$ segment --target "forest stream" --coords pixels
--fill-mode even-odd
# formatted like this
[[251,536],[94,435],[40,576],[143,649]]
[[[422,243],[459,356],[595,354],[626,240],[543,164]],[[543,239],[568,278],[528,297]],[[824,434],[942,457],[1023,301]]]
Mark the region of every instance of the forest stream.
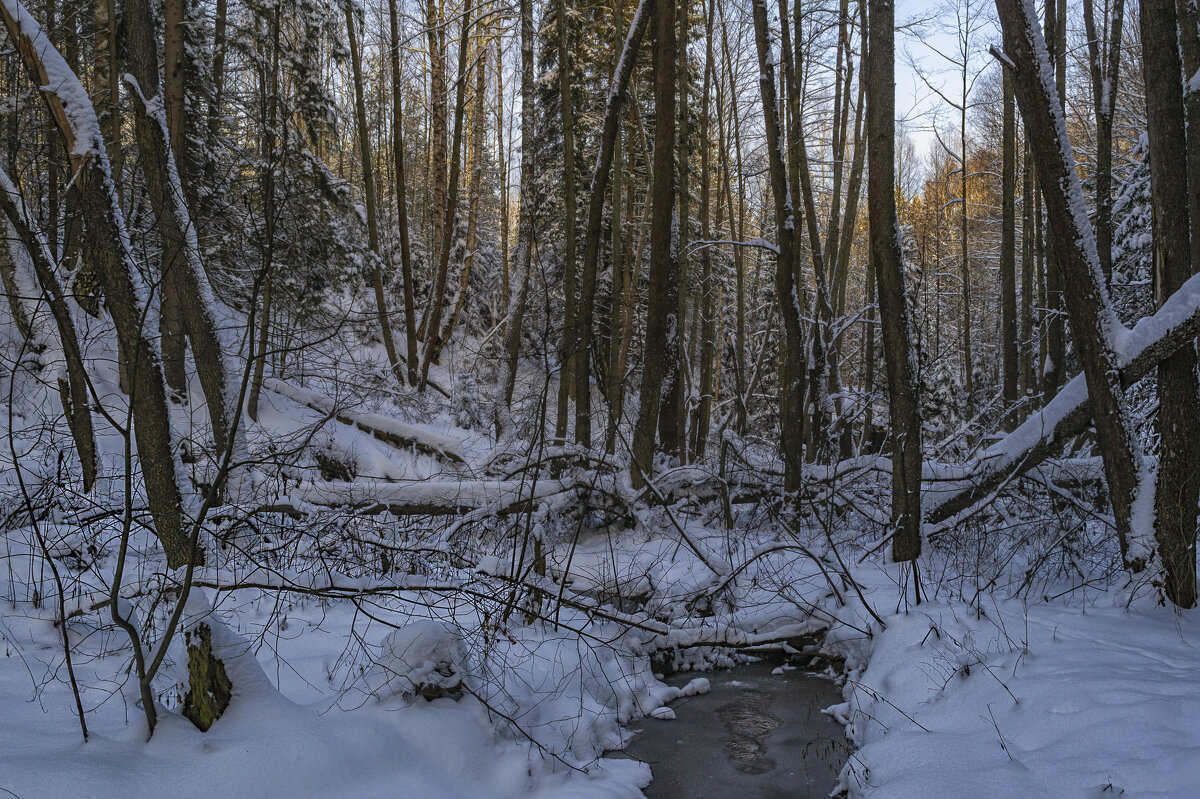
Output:
[[[711,693],[681,698],[671,705],[675,720],[643,719],[629,730],[635,734],[624,750],[613,755],[647,762],[653,771],[653,781],[644,791],[649,799],[677,799],[737,797],[741,799],[822,799],[828,796],[851,748],[842,727],[820,711],[842,700],[830,679],[796,669],[772,675],[773,664],[759,662],[705,675],[711,681]],[[682,687],[695,675],[688,673],[668,678],[667,683]]]

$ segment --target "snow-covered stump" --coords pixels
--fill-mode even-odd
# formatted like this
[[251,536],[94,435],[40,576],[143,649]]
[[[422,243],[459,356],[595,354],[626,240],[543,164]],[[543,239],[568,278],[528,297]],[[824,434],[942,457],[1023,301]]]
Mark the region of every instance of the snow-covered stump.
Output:
[[382,642],[382,651],[365,677],[368,688],[376,697],[397,696],[408,698],[421,697],[427,701],[448,697],[456,699],[462,696],[466,671],[466,649],[460,637],[443,623],[432,620],[417,620],[396,629],[387,635]]

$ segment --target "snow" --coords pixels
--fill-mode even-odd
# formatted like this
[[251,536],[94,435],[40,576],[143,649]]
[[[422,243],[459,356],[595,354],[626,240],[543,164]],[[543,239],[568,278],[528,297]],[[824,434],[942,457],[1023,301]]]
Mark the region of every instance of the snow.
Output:
[[[475,700],[422,702],[402,710],[378,704],[350,712],[331,709],[326,702],[295,701],[277,692],[244,639],[239,657],[226,657],[236,691],[228,712],[205,734],[177,715],[164,713],[156,735],[147,744],[137,713],[120,690],[121,674],[111,674],[116,694],[90,712],[91,740],[83,744],[69,712],[71,705],[65,687],[53,682],[41,689],[31,678],[44,678],[52,663],[41,647],[21,647],[10,625],[0,632],[7,657],[0,658],[0,702],[6,713],[0,728],[0,750],[4,751],[0,788],[26,799],[63,796],[120,797],[297,796],[436,797],[594,797],[600,799],[638,796],[637,786],[646,781],[645,767],[630,761],[598,763],[589,774],[572,772],[550,773],[546,765],[530,764],[525,746],[495,738],[484,709]],[[45,647],[54,639],[48,618],[26,618]],[[301,651],[289,662],[310,672],[303,679],[318,679]]]
[[1194,744],[1194,720],[1200,712],[1200,619],[1139,601],[1127,607],[1128,596],[1115,591],[1092,598],[1027,605],[1010,599],[987,605],[982,613],[955,603],[926,603],[907,615],[888,617],[888,629],[876,637],[867,668],[846,683],[846,704],[836,709],[860,748],[843,771],[842,780],[851,797],[899,799],[935,796],[1016,797],[1191,797],[1200,781],[1200,756]]
[[[105,153],[100,127],[88,94],[65,60],[58,52],[36,20],[18,0],[0,0],[5,15],[13,20],[17,28],[36,54],[45,73],[45,81],[42,90],[54,95],[61,103],[75,139],[71,154],[80,158],[85,158],[93,154],[100,156]],[[102,159],[107,172],[107,156]]]
[[264,382],[264,387],[306,406],[327,413],[346,417],[352,422],[410,442],[422,448],[443,454],[452,459],[460,462],[464,460],[461,440],[438,432],[423,426],[411,424],[375,413],[360,413],[344,408],[311,390],[292,386],[277,378],[266,378]]

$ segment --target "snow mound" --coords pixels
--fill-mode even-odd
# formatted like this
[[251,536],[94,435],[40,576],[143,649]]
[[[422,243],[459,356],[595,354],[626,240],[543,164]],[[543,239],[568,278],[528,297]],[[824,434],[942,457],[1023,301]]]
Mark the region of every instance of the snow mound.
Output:
[[389,696],[422,697],[428,700],[461,694],[466,667],[466,649],[461,639],[449,627],[435,620],[426,619],[411,622],[389,633],[383,640],[382,652],[366,676],[367,683],[372,693],[379,697]]

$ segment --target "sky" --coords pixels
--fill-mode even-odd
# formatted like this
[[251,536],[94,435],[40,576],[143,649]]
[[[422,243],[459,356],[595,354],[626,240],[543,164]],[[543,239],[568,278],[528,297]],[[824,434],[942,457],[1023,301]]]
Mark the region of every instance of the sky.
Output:
[[[904,120],[907,133],[915,141],[917,154],[924,160],[936,143],[932,128],[937,110],[941,105],[942,127],[950,125],[952,114],[920,78],[914,63],[923,70],[954,69],[951,65],[936,53],[956,53],[959,45],[951,32],[957,24],[955,15],[946,11],[961,4],[962,0],[898,0],[896,7],[896,21],[902,28],[896,36],[896,108],[898,119]],[[975,69],[986,66],[992,59],[987,52],[989,45],[999,42],[999,32],[994,20],[994,6],[986,0],[970,0],[980,17],[980,26],[976,34],[972,63]],[[952,98],[958,93],[957,78],[948,74],[930,76],[930,81],[936,86],[947,84],[947,92]]]

